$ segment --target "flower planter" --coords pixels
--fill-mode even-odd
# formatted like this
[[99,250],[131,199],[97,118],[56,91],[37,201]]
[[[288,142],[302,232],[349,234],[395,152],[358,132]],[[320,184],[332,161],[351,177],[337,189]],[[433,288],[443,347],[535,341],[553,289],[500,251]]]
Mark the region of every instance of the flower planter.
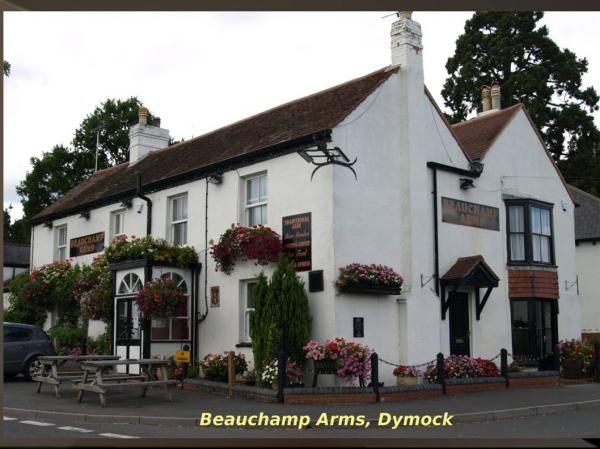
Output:
[[419,381],[419,377],[415,376],[396,376],[397,380],[397,384],[398,386],[409,385],[416,385],[420,383]]
[[316,372],[320,375],[327,374],[337,374],[337,360],[315,360],[314,363],[314,368]]
[[377,285],[358,284],[354,285],[350,285],[338,288],[341,293],[356,294],[364,294],[387,295],[399,295],[401,292],[401,287],[394,287]]
[[566,378],[581,378],[585,376],[584,365],[583,360],[579,359],[573,360],[567,359],[564,360],[562,365],[563,369],[562,375]]

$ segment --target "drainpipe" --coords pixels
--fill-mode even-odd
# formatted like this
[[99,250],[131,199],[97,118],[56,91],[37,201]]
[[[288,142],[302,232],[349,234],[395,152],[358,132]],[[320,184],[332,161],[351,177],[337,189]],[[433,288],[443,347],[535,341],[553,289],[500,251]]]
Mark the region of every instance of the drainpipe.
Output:
[[141,174],[137,174],[137,189],[136,196],[143,200],[147,203],[147,225],[146,236],[151,235],[152,231],[152,201],[149,197],[145,196],[143,193]]
[[434,261],[435,291],[437,296],[439,296],[439,258],[438,235],[438,208],[437,201],[438,197],[437,190],[437,171],[436,167],[431,167],[433,176],[433,208],[434,230]]

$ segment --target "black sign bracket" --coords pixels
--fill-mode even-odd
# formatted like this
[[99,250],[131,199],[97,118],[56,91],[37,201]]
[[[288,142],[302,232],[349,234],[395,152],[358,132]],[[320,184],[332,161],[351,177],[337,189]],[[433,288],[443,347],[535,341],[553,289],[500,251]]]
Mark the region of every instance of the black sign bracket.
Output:
[[357,175],[355,170],[351,167],[357,162],[357,157],[351,163],[350,160],[338,146],[328,150],[326,142],[319,142],[316,149],[306,149],[298,152],[302,158],[316,166],[311,175],[311,182],[317,170],[328,165],[339,165],[347,168],[351,170],[357,180]]

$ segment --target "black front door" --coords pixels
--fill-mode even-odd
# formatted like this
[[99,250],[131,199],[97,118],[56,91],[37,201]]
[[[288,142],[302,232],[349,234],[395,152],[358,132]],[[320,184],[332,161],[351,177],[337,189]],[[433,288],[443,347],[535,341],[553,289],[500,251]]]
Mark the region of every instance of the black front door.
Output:
[[450,294],[449,317],[450,339],[450,353],[453,355],[463,355],[470,356],[470,335],[469,312],[469,307],[468,294],[464,292],[455,292]]
[[[137,359],[141,358],[141,323],[139,311],[137,305],[132,297],[126,298],[117,298],[116,303],[116,346],[117,354],[123,358],[132,359]],[[128,365],[126,371],[136,373],[138,369],[137,365]]]

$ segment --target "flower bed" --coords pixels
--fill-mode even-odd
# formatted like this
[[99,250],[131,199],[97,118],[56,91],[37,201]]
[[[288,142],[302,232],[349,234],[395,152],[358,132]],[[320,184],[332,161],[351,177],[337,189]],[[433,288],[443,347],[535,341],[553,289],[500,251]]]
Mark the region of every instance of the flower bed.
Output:
[[[278,380],[278,363],[277,359],[273,359],[263,371],[261,375],[261,384],[266,386],[270,385],[271,386],[276,385]],[[286,369],[287,379],[287,384],[290,385],[301,386],[304,372],[294,361],[288,360]]]
[[[228,382],[228,352],[224,352],[221,354],[208,353],[200,363],[200,366],[206,379],[215,381],[224,382]],[[236,353],[234,356],[234,370],[236,375],[241,375],[247,370],[248,366],[244,354],[240,353]]]
[[283,248],[280,236],[270,228],[261,225],[250,227],[246,227],[238,225],[232,227],[224,232],[220,237],[218,243],[211,246],[210,253],[216,263],[216,271],[221,271],[227,274],[231,273],[237,259],[250,260],[254,260],[257,265],[265,265],[278,260]]
[[[456,379],[486,377],[499,377],[499,371],[495,364],[491,361],[479,358],[474,359],[467,356],[461,356],[453,355],[444,359],[444,373],[446,379]],[[425,379],[431,383],[438,381],[437,368],[435,364],[431,364],[426,367],[424,375]]]
[[595,358],[593,344],[574,339],[566,341],[564,340],[559,342],[560,356],[562,367],[562,376],[568,378],[579,378],[593,375],[592,374]]
[[383,265],[372,264],[368,265],[353,263],[340,268],[340,273],[338,279],[335,284],[339,291],[345,293],[362,293],[385,294],[399,294],[403,282],[403,278],[391,268]]
[[145,317],[150,319],[163,318],[168,318],[176,315],[178,310],[184,305],[187,300],[186,296],[175,280],[159,278],[152,281],[146,282],[143,288],[136,294],[135,299],[137,305],[140,311]]
[[155,239],[151,236],[147,236],[142,238],[137,238],[133,235],[131,238],[123,237],[113,239],[111,245],[106,248],[105,253],[108,262],[112,264],[129,260],[145,259],[152,263],[158,264],[158,263],[171,265],[181,268],[186,268],[198,262],[198,255],[193,247],[172,245],[164,239]]

